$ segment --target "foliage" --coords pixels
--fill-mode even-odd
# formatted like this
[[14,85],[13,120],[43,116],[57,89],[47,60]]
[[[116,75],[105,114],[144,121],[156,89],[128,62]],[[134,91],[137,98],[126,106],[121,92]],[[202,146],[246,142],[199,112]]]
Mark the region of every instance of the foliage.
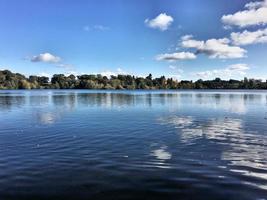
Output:
[[76,76],[72,75],[66,76],[63,74],[56,74],[52,77],[50,82],[48,77],[40,76],[29,76],[28,78],[21,74],[17,73],[13,73],[8,70],[0,71],[0,89],[131,89],[129,90],[138,89],[267,89],[267,83],[260,80],[243,78],[245,79],[241,81],[232,79],[228,80],[222,80],[219,78],[212,80],[207,80],[205,81],[200,79],[194,82],[186,80],[178,81],[171,78],[167,78],[163,76],[153,79],[152,74],[150,74],[145,78],[141,77],[137,77],[129,75],[120,75],[108,77],[99,74],[95,75],[84,75]]

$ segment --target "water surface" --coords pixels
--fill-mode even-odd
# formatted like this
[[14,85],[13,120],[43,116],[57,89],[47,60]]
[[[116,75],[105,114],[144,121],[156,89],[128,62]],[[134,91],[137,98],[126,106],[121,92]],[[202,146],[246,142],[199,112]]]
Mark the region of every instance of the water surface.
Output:
[[67,90],[39,90],[31,91],[16,90],[12,91],[0,91],[0,199],[126,199],[232,199],[236,200],[259,199],[267,199],[267,92],[261,91],[129,91]]

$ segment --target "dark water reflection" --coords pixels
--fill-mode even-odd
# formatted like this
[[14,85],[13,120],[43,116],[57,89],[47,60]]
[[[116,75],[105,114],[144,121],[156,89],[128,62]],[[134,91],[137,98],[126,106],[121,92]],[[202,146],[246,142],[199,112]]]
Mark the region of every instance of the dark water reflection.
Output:
[[0,91],[0,199],[185,199],[267,199],[267,93],[262,91],[111,91],[66,90],[47,90],[43,91]]

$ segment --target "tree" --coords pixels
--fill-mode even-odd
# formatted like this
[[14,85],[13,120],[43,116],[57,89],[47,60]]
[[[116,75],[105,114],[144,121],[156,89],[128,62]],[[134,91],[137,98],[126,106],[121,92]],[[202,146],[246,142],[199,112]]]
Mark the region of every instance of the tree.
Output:
[[267,82],[257,79],[248,79],[245,77],[242,81],[231,79],[227,81],[219,78],[215,78],[214,80],[205,80],[200,79],[194,82],[193,81],[183,80],[179,82],[171,78],[166,79],[164,75],[158,78],[153,78],[152,74],[149,74],[146,78],[141,77],[137,77],[129,75],[125,75],[121,74],[117,76],[113,75],[109,77],[99,74],[95,75],[88,75],[86,74],[79,76],[72,75],[66,76],[63,74],[54,74],[50,82],[49,77],[32,75],[27,78],[23,75],[18,73],[13,73],[8,70],[0,70],[0,89],[50,89],[71,89],[75,88],[80,89],[267,89]]

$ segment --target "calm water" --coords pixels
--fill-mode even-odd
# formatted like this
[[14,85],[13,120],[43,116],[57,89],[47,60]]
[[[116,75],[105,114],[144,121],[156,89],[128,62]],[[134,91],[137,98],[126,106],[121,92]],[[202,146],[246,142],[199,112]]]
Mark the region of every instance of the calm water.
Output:
[[0,199],[122,199],[230,199],[239,200],[255,199],[260,200],[267,199],[267,92],[260,91],[111,91],[67,90],[45,90],[43,91],[0,91]]

